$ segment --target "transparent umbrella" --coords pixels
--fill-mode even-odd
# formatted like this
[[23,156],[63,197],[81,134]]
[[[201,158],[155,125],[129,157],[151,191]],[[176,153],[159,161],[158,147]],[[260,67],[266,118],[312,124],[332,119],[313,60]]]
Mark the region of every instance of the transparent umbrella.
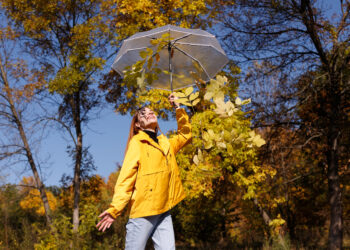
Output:
[[[158,53],[157,66],[161,71],[156,79],[152,82],[151,87],[156,88],[169,90],[173,91],[175,89],[183,88],[194,84],[193,72],[204,81],[208,81],[218,73],[227,63],[228,59],[225,53],[221,47],[215,36],[203,30],[197,29],[187,29],[170,25],[167,25],[144,32],[137,33],[123,41],[122,45],[112,66],[121,76],[124,76],[124,71],[127,66],[131,66],[141,59],[140,52],[149,48],[154,51],[153,57],[156,55],[157,45],[152,45],[151,40],[161,38],[164,34],[168,33],[169,41]],[[149,70],[146,66],[144,71],[148,72]]]

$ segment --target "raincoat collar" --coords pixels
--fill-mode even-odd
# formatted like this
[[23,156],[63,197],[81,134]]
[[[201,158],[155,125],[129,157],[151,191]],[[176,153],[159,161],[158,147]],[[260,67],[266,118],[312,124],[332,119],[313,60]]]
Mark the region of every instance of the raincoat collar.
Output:
[[141,131],[138,132],[138,135],[140,139],[140,141],[147,141],[149,144],[158,149],[165,155],[167,155],[169,151],[170,147],[170,144],[168,139],[167,138],[167,137],[162,134],[157,137],[158,139],[158,143],[155,142],[148,134],[141,130]]

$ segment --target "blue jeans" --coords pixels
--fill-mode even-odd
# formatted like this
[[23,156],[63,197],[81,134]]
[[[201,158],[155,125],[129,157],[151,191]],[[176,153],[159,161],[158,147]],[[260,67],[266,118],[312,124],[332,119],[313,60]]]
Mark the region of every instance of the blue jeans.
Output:
[[164,214],[145,217],[135,218],[130,218],[126,226],[126,232],[125,250],[141,250],[145,249],[146,244],[149,237],[151,236],[153,241],[155,250],[171,250],[175,249],[175,240],[173,227],[172,220],[171,216],[169,212],[162,213]]

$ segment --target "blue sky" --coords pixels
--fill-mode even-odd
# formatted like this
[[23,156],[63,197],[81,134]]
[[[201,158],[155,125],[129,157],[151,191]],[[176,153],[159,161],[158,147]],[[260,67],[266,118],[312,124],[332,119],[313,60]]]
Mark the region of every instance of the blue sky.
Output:
[[[95,173],[107,179],[111,172],[116,171],[117,162],[118,163],[122,164],[123,160],[124,152],[129,131],[131,119],[130,115],[123,116],[114,112],[111,106],[103,111],[99,119],[94,120],[89,123],[89,129],[85,128],[84,139],[85,146],[90,146],[90,152],[93,156],[95,164],[98,167]],[[53,133],[47,138],[43,144],[43,154],[50,154],[50,160],[52,164],[49,168],[45,170],[45,185],[59,185],[59,181],[63,173],[69,174],[73,175],[73,167],[71,158],[69,158],[66,152],[66,142],[60,133]],[[175,120],[165,121],[159,120],[160,127],[165,134],[169,130],[176,129],[177,125]]]
[[[107,180],[109,175],[113,172],[117,170],[117,163],[122,164],[123,160],[124,152],[129,131],[131,119],[131,115],[122,115],[115,113],[111,104],[101,112],[99,119],[92,120],[88,125],[84,127],[84,135],[83,142],[85,146],[90,146],[89,150],[93,157],[97,170],[92,173],[103,176]],[[60,185],[60,180],[63,174],[73,175],[73,162],[66,152],[67,142],[70,143],[69,139],[64,133],[57,130],[48,128],[47,135],[42,142],[39,148],[37,158],[41,160],[42,176],[44,182],[46,186],[56,185]],[[0,180],[0,184],[9,183],[19,183],[23,176],[31,176],[32,172],[29,169],[23,173],[23,164],[18,164],[2,171],[1,174],[6,176],[5,180]],[[178,128],[175,120],[164,121],[159,120],[158,122],[163,133]]]

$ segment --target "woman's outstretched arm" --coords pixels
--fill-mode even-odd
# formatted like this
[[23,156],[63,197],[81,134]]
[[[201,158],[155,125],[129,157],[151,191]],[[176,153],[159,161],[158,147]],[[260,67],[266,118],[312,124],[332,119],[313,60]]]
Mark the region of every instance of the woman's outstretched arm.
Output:
[[101,221],[97,225],[98,229],[104,231],[112,224],[116,217],[120,215],[127,204],[130,200],[133,192],[136,179],[137,175],[138,165],[140,154],[140,146],[136,139],[131,139],[129,145],[128,150],[125,156],[123,164],[116,184],[112,201],[109,208],[99,215]]
[[171,144],[174,149],[175,154],[176,153],[191,140],[192,136],[191,129],[191,125],[189,121],[189,118],[185,110],[181,108],[180,107],[178,103],[176,103],[176,99],[174,95],[172,93],[169,97],[170,102],[176,110],[176,118],[178,126],[177,132],[178,133],[169,139],[169,140]]

